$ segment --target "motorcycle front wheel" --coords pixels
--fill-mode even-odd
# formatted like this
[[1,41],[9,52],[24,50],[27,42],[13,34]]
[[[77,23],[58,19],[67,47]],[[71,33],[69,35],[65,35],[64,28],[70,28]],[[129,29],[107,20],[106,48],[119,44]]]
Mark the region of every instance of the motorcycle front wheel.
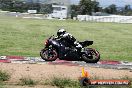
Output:
[[87,63],[97,63],[99,61],[100,57],[100,55],[98,51],[94,49],[90,48],[88,48],[84,51],[86,52],[82,54],[82,59]]
[[58,55],[57,51],[54,49],[43,49],[40,51],[40,55],[43,60],[48,61],[55,61],[57,59]]

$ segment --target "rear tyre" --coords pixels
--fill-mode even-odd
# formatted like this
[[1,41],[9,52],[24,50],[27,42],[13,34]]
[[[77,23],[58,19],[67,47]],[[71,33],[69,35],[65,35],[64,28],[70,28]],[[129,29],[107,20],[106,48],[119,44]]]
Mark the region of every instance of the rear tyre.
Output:
[[40,51],[40,55],[43,60],[48,61],[55,61],[57,59],[58,55],[57,51],[54,49],[43,49]]
[[84,51],[86,52],[82,54],[82,56],[83,60],[87,63],[97,63],[99,61],[100,57],[100,55],[98,51],[94,49],[90,48],[88,48]]

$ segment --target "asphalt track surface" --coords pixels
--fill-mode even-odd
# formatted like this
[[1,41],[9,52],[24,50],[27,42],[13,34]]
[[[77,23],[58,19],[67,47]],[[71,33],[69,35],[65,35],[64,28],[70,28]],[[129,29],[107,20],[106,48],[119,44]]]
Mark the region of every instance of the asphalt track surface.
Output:
[[39,57],[29,57],[13,56],[0,56],[0,62],[3,63],[12,63],[27,64],[48,64],[57,65],[61,65],[76,66],[82,66],[86,67],[84,66],[88,67],[86,66],[91,67],[101,68],[112,69],[116,69],[123,70],[121,69],[126,70],[132,70],[132,62],[122,61],[115,61],[105,60],[101,60],[97,63],[86,63],[83,61],[69,61],[56,59],[58,60],[51,62],[47,62],[43,60]]

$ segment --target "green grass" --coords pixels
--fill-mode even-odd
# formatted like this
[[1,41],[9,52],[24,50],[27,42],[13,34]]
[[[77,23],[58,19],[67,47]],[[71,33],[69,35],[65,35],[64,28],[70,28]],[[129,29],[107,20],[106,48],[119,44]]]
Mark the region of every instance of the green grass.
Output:
[[34,80],[30,78],[25,78],[27,77],[23,78],[20,79],[20,83],[18,84],[25,85],[33,86],[37,84],[37,81]]
[[5,71],[0,70],[0,82],[7,81],[10,79],[10,74]]
[[82,88],[82,87],[79,82],[80,81],[70,79],[70,78],[54,77],[52,78],[49,80],[49,79],[44,82],[44,85],[48,85],[55,86],[59,88]]
[[132,61],[132,55],[131,57],[132,51],[132,24],[128,24],[108,23],[101,23],[85,22],[81,22],[69,20],[64,21],[54,20],[42,20],[28,19],[14,18],[10,17],[0,16],[0,55],[10,55],[29,56],[39,56],[39,52],[43,47],[43,43],[45,39],[54,34],[55,35],[57,30],[62,27],[66,29],[69,33],[73,34],[79,41],[83,41],[84,40],[89,39],[94,41],[94,43],[91,47],[95,48],[99,51],[101,55],[101,59],[113,60],[117,60]]

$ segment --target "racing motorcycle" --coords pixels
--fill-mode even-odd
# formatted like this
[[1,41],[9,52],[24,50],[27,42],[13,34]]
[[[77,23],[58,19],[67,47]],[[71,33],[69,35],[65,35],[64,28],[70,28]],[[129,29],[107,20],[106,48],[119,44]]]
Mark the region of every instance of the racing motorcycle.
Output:
[[53,37],[54,35],[50,37],[46,40],[45,45],[45,47],[40,51],[40,55],[43,60],[48,61],[54,61],[58,58],[62,60],[70,60],[81,61],[85,61],[87,63],[97,63],[99,61],[100,57],[100,55],[98,51],[92,48],[88,48],[86,47],[93,44],[93,41],[89,41],[87,40],[83,42],[79,42],[82,46],[82,50],[78,52],[78,50],[74,47],[70,46],[72,47],[69,47],[68,43],[64,41],[62,41]]

